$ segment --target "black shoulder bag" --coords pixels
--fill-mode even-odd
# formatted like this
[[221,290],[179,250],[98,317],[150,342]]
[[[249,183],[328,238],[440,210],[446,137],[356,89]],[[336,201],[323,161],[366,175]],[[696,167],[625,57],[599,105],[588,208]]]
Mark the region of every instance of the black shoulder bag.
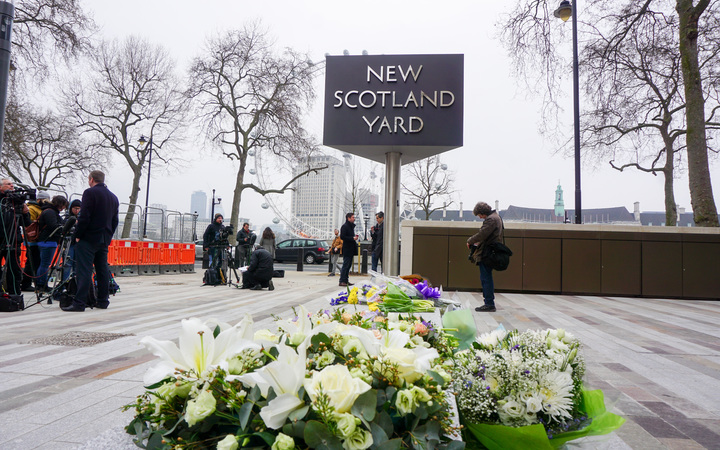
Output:
[[505,245],[504,230],[504,223],[501,219],[503,233],[503,242],[495,242],[487,244],[483,247],[483,251],[481,257],[482,262],[494,270],[499,271],[505,271],[509,265],[510,257],[514,253]]

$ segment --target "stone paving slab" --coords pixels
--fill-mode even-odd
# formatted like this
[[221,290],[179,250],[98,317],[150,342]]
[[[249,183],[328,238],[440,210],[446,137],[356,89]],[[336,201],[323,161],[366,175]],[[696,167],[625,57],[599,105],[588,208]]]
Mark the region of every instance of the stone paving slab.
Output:
[[[24,311],[0,314],[0,449],[45,449],[120,450],[136,448],[123,430],[133,413],[120,410],[143,391],[142,376],[155,359],[138,342],[145,335],[167,340],[177,338],[180,320],[187,317],[213,318],[235,324],[248,313],[254,317],[256,329],[272,325],[272,315],[290,316],[292,307],[303,304],[311,311],[328,307],[328,298],[340,291],[336,280],[321,273],[286,272],[286,278],[274,280],[276,291],[248,291],[226,286],[201,287],[202,273],[118,278],[122,291],[112,299],[109,310],[88,310],[83,313],[64,313],[55,305],[38,304]],[[574,442],[570,448],[597,449],[720,449],[720,302],[634,298],[514,294],[497,294],[497,313],[474,313],[480,331],[490,331],[502,324],[507,329],[565,328],[584,342],[587,365],[587,387],[604,389],[607,407],[628,419],[625,425],[613,434]],[[71,331],[113,333],[133,335],[86,347],[51,345],[29,341],[65,334]],[[483,304],[480,293],[445,292],[469,309]]]

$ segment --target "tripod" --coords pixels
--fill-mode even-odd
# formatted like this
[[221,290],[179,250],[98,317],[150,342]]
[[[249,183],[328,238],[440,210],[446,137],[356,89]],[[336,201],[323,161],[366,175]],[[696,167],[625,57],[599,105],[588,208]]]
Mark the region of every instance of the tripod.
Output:
[[[231,252],[231,248],[229,245],[223,247],[221,251],[220,274],[222,284],[226,284],[230,287],[234,286],[239,289],[241,283],[241,278],[237,271],[235,261]],[[233,273],[235,278],[235,282],[233,282]]]
[[[37,302],[27,306],[29,307],[47,300],[47,304],[52,304],[54,298],[67,289],[68,285],[74,278],[74,270],[72,270],[72,262],[69,256],[69,252],[72,235],[69,233],[64,233],[51,263],[48,269],[47,278],[47,286],[51,288],[47,292],[37,291]],[[64,265],[71,271],[67,277],[63,277]]]

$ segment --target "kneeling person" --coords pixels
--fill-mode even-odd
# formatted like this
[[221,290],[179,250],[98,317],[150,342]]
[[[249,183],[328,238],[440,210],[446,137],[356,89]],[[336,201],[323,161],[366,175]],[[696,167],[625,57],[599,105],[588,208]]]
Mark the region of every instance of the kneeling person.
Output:
[[273,268],[273,259],[270,253],[263,247],[256,246],[250,257],[250,263],[247,267],[242,276],[242,289],[248,289],[259,290],[267,286],[271,291],[275,288],[272,282]]

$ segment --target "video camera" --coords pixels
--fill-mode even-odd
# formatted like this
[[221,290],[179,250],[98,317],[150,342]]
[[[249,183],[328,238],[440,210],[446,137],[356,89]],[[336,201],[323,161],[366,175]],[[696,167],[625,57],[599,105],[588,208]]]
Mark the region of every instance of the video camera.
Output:
[[233,234],[233,226],[234,225],[230,224],[226,226],[225,226],[220,229],[220,240],[223,241],[227,241],[229,236]]
[[32,200],[36,200],[36,189],[14,189],[14,190],[3,192],[5,193],[0,193],[0,197],[3,201],[3,204],[9,207],[11,204],[18,213],[22,208],[26,201]]

